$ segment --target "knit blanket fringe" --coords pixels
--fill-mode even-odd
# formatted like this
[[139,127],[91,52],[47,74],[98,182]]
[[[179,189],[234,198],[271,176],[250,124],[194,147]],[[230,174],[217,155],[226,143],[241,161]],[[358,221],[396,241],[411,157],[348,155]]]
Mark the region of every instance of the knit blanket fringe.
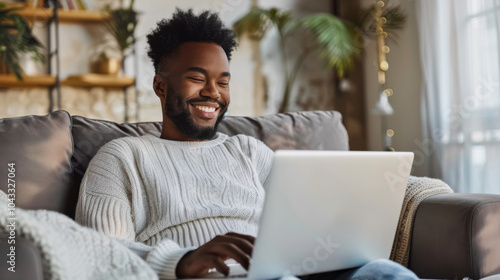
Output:
[[452,193],[453,191],[447,184],[440,180],[426,177],[418,177],[410,176],[408,182],[396,233],[391,253],[390,259],[406,267],[408,266],[410,247],[410,241],[414,216],[420,203],[427,198],[439,194]]

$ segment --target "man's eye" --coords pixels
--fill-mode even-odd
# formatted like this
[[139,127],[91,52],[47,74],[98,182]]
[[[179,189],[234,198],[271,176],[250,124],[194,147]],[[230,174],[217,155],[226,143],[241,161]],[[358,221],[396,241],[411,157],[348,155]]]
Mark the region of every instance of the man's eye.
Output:
[[226,87],[230,84],[227,82],[219,82],[219,85],[225,87]]
[[204,80],[199,78],[189,77],[190,80],[197,82],[204,82]]

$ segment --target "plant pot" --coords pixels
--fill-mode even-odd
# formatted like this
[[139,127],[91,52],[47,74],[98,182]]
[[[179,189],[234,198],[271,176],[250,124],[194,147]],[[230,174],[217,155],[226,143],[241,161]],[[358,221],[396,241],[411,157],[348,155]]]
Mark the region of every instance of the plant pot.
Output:
[[95,72],[99,74],[115,75],[119,72],[121,65],[121,60],[116,58],[99,58],[95,63]]

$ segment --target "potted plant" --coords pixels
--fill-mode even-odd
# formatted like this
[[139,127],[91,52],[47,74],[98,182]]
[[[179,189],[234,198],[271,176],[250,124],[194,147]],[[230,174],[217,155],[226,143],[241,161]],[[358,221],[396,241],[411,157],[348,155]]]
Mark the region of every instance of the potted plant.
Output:
[[[312,54],[318,55],[327,67],[334,69],[339,77],[343,76],[346,71],[352,66],[355,57],[361,52],[363,38],[372,39],[376,34],[376,30],[373,17],[374,12],[373,7],[362,10],[360,17],[355,23],[345,21],[331,14],[321,13],[301,18],[297,18],[289,12],[275,8],[265,9],[258,7],[252,7],[248,13],[235,22],[233,28],[238,35],[248,34],[251,40],[261,40],[271,28],[276,28],[279,35],[279,45],[283,63],[282,68],[284,75],[283,97],[278,112],[287,112],[291,99],[291,92],[298,73],[306,58]],[[406,16],[399,6],[385,9],[383,16],[386,21],[385,26],[389,33],[404,26]],[[287,55],[286,42],[292,35],[299,31],[305,32],[306,38],[302,40],[302,51],[295,59]]]
[[123,0],[119,0],[119,8],[111,9],[108,5],[107,10],[110,15],[110,19],[107,23],[107,27],[110,32],[114,38],[122,59],[122,69],[124,69],[124,58],[128,55],[127,51],[135,44],[135,31],[138,21],[138,12],[133,9],[133,7],[135,0],[131,0],[127,7],[124,6]]
[[45,58],[41,52],[42,44],[34,36],[30,27],[25,18],[14,12],[21,8],[6,8],[6,4],[0,1],[0,66],[0,73],[5,74],[12,73],[16,76],[18,80],[23,80],[22,76],[24,73],[19,63],[19,53],[26,53],[31,54],[33,60],[44,62]]
[[109,57],[105,51],[102,51],[97,59],[94,63],[95,72],[101,74],[111,75],[115,75],[119,72],[121,65],[121,60],[118,58],[113,57]]
[[[257,7],[253,7],[250,11],[236,22],[233,27],[237,35],[248,34],[251,39],[261,40],[270,28],[276,27],[279,35],[280,51],[282,57],[284,78],[283,97],[278,112],[286,112],[290,103],[291,91],[297,75],[303,63],[308,56],[315,53],[326,62],[326,66],[336,69],[338,75],[341,76],[351,65],[355,56],[359,53],[361,47],[356,37],[358,35],[355,30],[353,25],[331,14],[317,14],[303,18],[295,18],[290,12],[282,11],[276,8],[264,9]],[[286,42],[292,34],[299,31],[304,31],[311,40],[302,40],[302,50],[300,54],[293,62],[293,67],[289,68],[289,64],[293,60],[287,55]]]

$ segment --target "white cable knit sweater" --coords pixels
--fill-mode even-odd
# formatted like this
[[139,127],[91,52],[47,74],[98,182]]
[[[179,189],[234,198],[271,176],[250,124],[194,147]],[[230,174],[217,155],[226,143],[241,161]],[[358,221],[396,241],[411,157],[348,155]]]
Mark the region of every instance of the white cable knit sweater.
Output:
[[257,139],[242,135],[230,137],[224,134],[217,133],[213,140],[200,142],[183,142],[166,140],[152,136],[127,137],[114,140],[103,146],[92,160],[82,181],[75,219],[79,223],[119,239],[128,247],[141,256],[155,269],[161,279],[174,279],[176,264],[185,253],[207,242],[217,235],[231,231],[256,236],[264,198],[263,185],[271,169],[273,153],[268,147]]

